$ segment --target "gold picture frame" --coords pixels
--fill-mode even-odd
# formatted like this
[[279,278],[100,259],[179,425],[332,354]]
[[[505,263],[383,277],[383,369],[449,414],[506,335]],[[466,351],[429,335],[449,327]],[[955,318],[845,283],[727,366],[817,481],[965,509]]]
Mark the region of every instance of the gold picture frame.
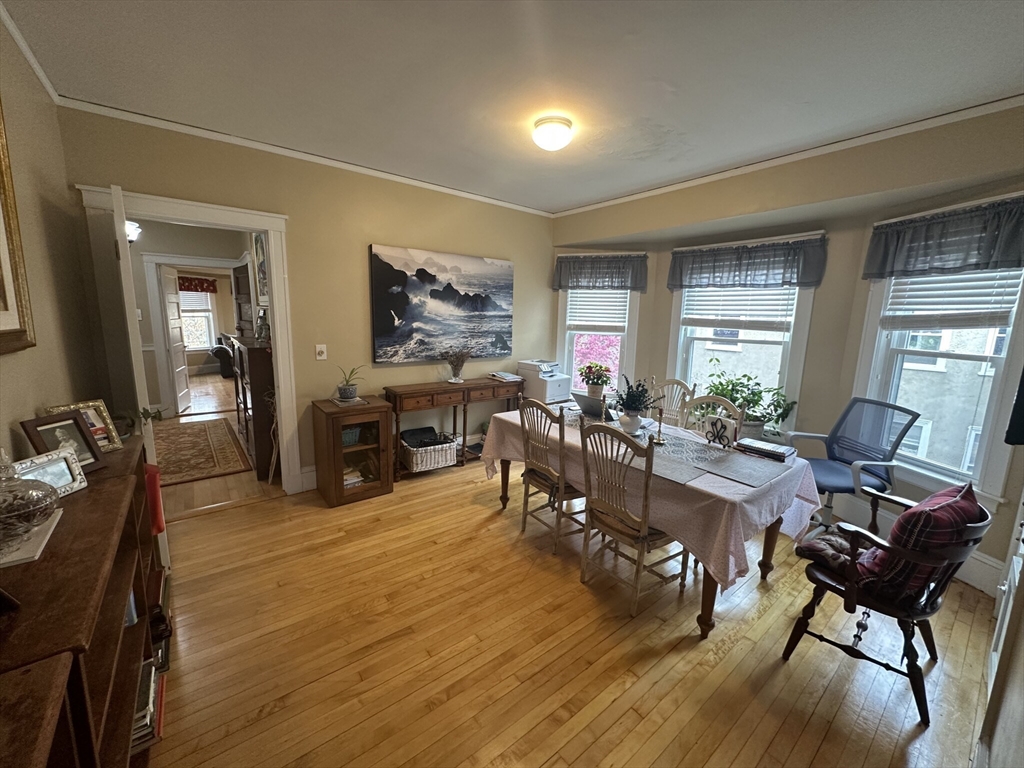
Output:
[[102,452],[106,453],[122,449],[123,445],[103,400],[98,399],[63,405],[46,407],[45,414],[49,416],[74,411],[80,411]]
[[15,200],[12,173],[1,104],[0,105],[0,231],[0,306],[0,354],[5,354],[36,346],[18,217]]

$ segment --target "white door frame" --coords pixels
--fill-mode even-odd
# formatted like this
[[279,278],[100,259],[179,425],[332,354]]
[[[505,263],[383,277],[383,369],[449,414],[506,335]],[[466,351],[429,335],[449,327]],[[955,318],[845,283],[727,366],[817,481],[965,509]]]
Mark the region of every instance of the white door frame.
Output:
[[162,265],[181,267],[231,269],[248,264],[248,256],[244,255],[238,260],[184,256],[142,251],[142,257],[149,300],[149,309],[153,335],[153,346],[158,372],[161,409],[167,404],[174,405],[174,390],[169,362],[170,356],[166,338],[166,322],[165,309],[160,299],[158,267]]
[[[275,386],[278,402],[278,425],[281,456],[283,489],[287,495],[303,491],[299,453],[298,418],[295,386],[293,348],[288,281],[288,268],[285,238],[287,216],[283,215],[135,193],[124,191],[123,196],[127,216],[164,222],[242,231],[267,233],[271,326],[273,330],[274,367]],[[113,211],[111,189],[84,185],[75,185],[82,195],[84,208],[105,211]],[[134,315],[135,307],[129,307],[129,314]]]

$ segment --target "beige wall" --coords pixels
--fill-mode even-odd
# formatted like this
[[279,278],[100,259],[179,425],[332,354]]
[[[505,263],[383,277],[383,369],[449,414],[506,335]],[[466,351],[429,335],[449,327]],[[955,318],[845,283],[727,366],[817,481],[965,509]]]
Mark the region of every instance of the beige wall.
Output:
[[[516,359],[553,355],[556,299],[549,287],[552,260],[551,219],[312,163],[62,108],[60,118],[69,178],[75,183],[103,186],[115,183],[129,191],[287,214],[287,245],[302,466],[313,465],[310,401],[331,395],[340,375],[335,365],[367,364],[371,361],[368,245],[379,243],[514,260],[515,264],[513,354],[508,358],[468,363],[465,373],[473,377],[495,369],[514,370]],[[398,366],[378,365],[366,370],[361,392],[378,393],[384,385],[439,380],[442,372],[437,364]],[[483,405],[470,410],[471,432],[493,409]],[[328,362],[314,360],[314,344],[328,344]]]
[[95,372],[89,320],[88,284],[84,283],[80,257],[81,210],[68,186],[56,109],[5,28],[0,24],[0,88],[33,317],[37,346],[0,357],[0,445],[19,459],[33,454],[20,428],[19,421],[35,417],[42,407],[95,397],[99,393]]

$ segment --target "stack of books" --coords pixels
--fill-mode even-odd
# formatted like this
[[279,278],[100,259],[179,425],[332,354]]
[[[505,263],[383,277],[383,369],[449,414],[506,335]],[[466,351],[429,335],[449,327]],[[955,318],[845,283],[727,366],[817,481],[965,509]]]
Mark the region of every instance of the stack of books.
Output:
[[733,445],[736,449],[748,454],[771,459],[782,462],[796,453],[796,450],[792,447],[749,438],[742,438]]
[[340,407],[363,405],[368,404],[367,401],[359,397],[348,399],[342,399],[335,397],[329,399],[334,404]]
[[343,474],[345,488],[349,488],[363,484],[364,479],[359,470],[351,467],[346,467]]
[[148,660],[143,663],[140,678],[132,736],[132,751],[143,749],[158,741],[162,735],[164,706],[164,677],[157,674],[153,660]]
[[149,602],[149,618],[151,638],[153,643],[154,660],[157,672],[162,674],[169,669],[169,641],[172,634],[172,619],[170,611],[169,589],[170,581],[163,569],[157,569],[150,573],[147,588],[147,598]]

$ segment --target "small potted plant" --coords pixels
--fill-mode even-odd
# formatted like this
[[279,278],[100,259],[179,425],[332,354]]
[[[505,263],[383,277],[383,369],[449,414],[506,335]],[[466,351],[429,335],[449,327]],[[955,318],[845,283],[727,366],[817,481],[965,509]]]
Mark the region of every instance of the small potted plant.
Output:
[[617,401],[616,406],[622,413],[619,418],[619,423],[624,432],[632,435],[638,433],[642,426],[641,414],[653,407],[662,400],[663,396],[653,397],[644,378],[632,382],[623,374],[626,385],[625,389],[616,389]]
[[359,365],[347,371],[339,366],[337,366],[342,374],[342,381],[337,385],[338,398],[341,400],[354,400],[357,396],[357,386],[355,382],[363,379],[363,377],[355,375],[366,365]]
[[583,382],[587,387],[587,393],[589,397],[598,399],[602,397],[605,387],[612,383],[610,367],[592,361],[577,369]]
[[[738,407],[745,409],[745,418],[741,433],[741,437],[761,438],[766,425],[780,425],[790,414],[796,405],[796,401],[789,401],[781,388],[764,388],[755,377],[748,374],[731,376],[719,367],[709,377],[710,381],[706,388],[706,394],[719,396],[728,400]],[[720,362],[717,358],[711,358],[710,362],[716,365]]]
[[463,382],[461,375],[464,365],[472,356],[472,350],[465,347],[452,347],[443,353],[443,358],[450,368],[452,376],[447,381],[456,384]]

